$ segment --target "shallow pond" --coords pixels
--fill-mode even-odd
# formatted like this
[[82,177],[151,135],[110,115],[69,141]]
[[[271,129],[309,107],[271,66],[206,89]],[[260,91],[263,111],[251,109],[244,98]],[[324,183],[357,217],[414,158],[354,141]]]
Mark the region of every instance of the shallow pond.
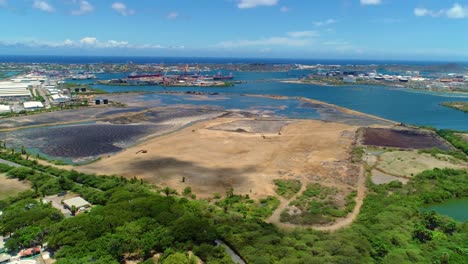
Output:
[[442,215],[448,216],[452,218],[457,221],[462,222],[468,221],[468,198],[463,198],[461,199],[452,199],[438,204],[434,204],[423,208],[423,211],[431,211],[433,210]]

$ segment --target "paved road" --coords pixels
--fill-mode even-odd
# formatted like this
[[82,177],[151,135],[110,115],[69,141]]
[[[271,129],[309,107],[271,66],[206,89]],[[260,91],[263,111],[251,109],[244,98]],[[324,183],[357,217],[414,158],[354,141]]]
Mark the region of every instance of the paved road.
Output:
[[12,167],[19,168],[17,167],[22,167],[22,165],[15,163],[2,159],[0,159],[0,163],[3,164],[5,164]]
[[44,89],[45,83],[45,82],[41,84],[40,87],[37,88],[36,91],[37,92],[43,97],[45,101],[44,104],[46,107],[51,105],[49,104],[51,104],[49,98],[47,97],[47,93],[45,87]]
[[233,262],[237,264],[246,264],[239,255],[232,250],[229,246],[222,241],[220,240],[216,240],[215,242],[217,246],[223,246],[228,254],[230,255]]

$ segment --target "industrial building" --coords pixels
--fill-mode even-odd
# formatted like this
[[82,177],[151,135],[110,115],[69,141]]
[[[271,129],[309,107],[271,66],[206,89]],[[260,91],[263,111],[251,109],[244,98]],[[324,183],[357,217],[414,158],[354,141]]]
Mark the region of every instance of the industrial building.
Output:
[[0,82],[0,97],[30,97],[31,93],[29,89],[30,85],[29,83],[25,83],[7,82]]
[[2,113],[6,113],[11,112],[11,107],[8,105],[0,105],[0,114]]
[[44,106],[42,102],[34,101],[30,101],[28,102],[24,102],[23,105],[26,110],[31,110],[40,109],[44,108]]
[[66,96],[62,94],[53,94],[51,97],[54,103],[64,103],[70,101],[70,97]]

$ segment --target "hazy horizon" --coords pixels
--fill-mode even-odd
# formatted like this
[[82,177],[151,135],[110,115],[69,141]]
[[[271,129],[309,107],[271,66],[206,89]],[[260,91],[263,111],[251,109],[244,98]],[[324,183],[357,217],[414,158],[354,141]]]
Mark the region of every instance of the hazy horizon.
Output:
[[431,0],[426,1],[354,0],[316,1],[282,0],[240,0],[218,1],[201,0],[196,2],[182,0],[166,1],[153,1],[73,0],[65,1],[51,0],[16,1],[0,0],[0,14],[4,22],[0,39],[0,54],[36,55],[105,56],[195,57],[278,58],[392,60],[468,61],[468,51],[465,46],[468,39],[463,33],[468,25],[468,2],[464,0],[452,2]]

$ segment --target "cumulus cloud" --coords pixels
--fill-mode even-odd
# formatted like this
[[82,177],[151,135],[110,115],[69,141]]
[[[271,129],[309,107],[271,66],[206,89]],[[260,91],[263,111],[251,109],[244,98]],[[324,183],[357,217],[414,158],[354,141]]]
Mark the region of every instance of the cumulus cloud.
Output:
[[313,37],[318,37],[319,35],[319,33],[315,31],[296,31],[292,32],[288,32],[287,34],[289,37],[296,38]]
[[128,9],[128,8],[124,3],[120,2],[116,2],[111,5],[112,9],[116,11],[118,13],[124,16],[127,16],[135,14],[135,11],[131,9]]
[[54,12],[55,10],[55,8],[46,1],[44,0],[34,0],[33,4],[33,8],[46,12]]
[[76,10],[71,11],[72,15],[83,15],[87,13],[93,12],[94,10],[94,6],[89,3],[88,1],[82,0],[75,0],[74,2],[78,4],[79,6],[80,7]]
[[382,3],[382,1],[380,0],[360,0],[361,5],[378,5]]
[[115,48],[138,49],[160,49],[164,48],[171,49],[183,49],[183,46],[169,46],[165,47],[157,44],[133,44],[127,41],[110,40],[102,41],[95,37],[84,37],[77,41],[70,39],[66,39],[63,41],[55,41],[29,40],[12,42],[4,41],[0,41],[0,46],[17,47],[19,46],[24,47],[32,47],[55,48],[74,48],[97,49],[110,49]]
[[65,41],[64,39],[63,45],[66,46],[73,46],[74,45],[74,41],[70,40],[71,39],[66,39]]
[[244,9],[253,8],[259,6],[273,6],[278,4],[279,0],[239,0],[238,7],[239,8]]
[[458,3],[454,3],[452,7],[448,9],[432,10],[425,8],[415,8],[414,11],[414,15],[417,16],[424,17],[422,16],[439,17],[444,16],[453,19],[459,19],[468,18],[468,8],[467,6],[463,6]]
[[80,40],[80,43],[86,45],[95,45],[97,42],[97,38],[93,37],[85,37]]
[[464,18],[468,18],[468,7],[464,7],[457,3],[455,3],[446,13],[449,18],[453,18],[457,19]]
[[318,27],[323,26],[325,26],[333,24],[337,22],[335,19],[328,19],[326,20],[314,22],[314,25]]

